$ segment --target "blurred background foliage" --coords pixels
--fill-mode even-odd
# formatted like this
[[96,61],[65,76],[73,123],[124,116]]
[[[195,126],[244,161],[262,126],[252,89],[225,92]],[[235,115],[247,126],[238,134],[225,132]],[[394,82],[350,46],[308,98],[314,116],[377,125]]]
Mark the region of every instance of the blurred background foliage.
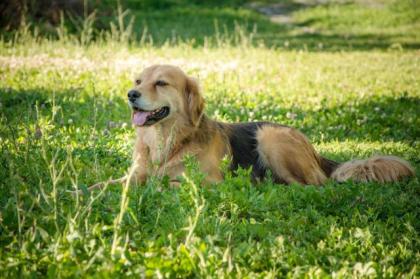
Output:
[[9,39],[14,38],[17,30],[27,28],[30,32],[49,38],[60,38],[63,32],[73,34],[89,33],[89,40],[94,41],[104,37],[104,33],[124,30],[127,41],[138,44],[149,43],[156,45],[170,44],[184,42],[194,46],[200,46],[233,37],[231,42],[236,44],[245,38],[254,45],[263,45],[271,47],[296,49],[329,50],[357,49],[361,50],[397,48],[416,49],[420,47],[420,0],[302,0],[282,0],[278,1],[266,0],[257,1],[243,0],[206,0],[202,1],[172,0],[127,0],[123,1],[109,0],[42,0],[38,1],[24,0],[4,0],[0,5],[0,27],[4,38]]
[[[60,13],[63,12],[78,16],[83,16],[87,12],[89,13],[98,10],[99,14],[104,16],[112,14],[117,1],[113,0],[23,0],[4,0],[0,5],[1,19],[0,23],[2,28],[6,30],[10,30],[18,27],[22,19],[28,17],[29,20],[52,24],[59,24],[60,20]],[[118,2],[125,7],[134,10],[152,11],[158,9],[165,10],[182,7],[204,6],[209,7],[238,7],[248,1],[244,0],[231,0],[227,1],[219,0],[191,0],[193,1],[181,0],[127,0]]]

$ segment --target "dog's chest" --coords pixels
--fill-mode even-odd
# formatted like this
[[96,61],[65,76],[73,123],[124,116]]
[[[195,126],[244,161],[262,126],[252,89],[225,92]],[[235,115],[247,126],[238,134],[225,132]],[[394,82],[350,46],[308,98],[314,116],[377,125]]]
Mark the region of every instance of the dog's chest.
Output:
[[149,127],[145,129],[144,128],[141,134],[138,135],[142,137],[143,142],[148,148],[151,161],[158,164],[165,161],[166,157],[168,156],[168,152],[170,149],[171,143],[171,139],[164,136],[162,133],[161,129],[153,127]]

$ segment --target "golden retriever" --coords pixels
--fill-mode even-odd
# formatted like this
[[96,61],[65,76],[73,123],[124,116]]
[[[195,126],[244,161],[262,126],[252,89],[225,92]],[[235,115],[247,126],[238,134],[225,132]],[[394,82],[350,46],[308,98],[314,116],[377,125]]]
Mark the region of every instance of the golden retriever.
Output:
[[[395,156],[376,156],[368,159],[339,163],[320,156],[305,136],[296,129],[274,123],[262,122],[229,124],[211,120],[204,112],[204,101],[196,80],[187,76],[180,68],[170,65],[155,65],[145,69],[135,80],[133,87],[128,93],[128,101],[132,111],[132,121],[137,134],[133,155],[133,163],[130,174],[130,182],[144,183],[150,175],[168,175],[172,184],[177,184],[177,178],[184,173],[183,156],[188,155],[195,156],[202,172],[206,175],[206,181],[210,183],[220,181],[224,178],[220,168],[222,159],[226,156],[230,156],[232,170],[239,167],[252,169],[252,177],[256,180],[263,179],[269,169],[275,182],[287,184],[296,183],[302,184],[321,185],[329,178],[342,182],[348,180],[359,182],[375,181],[380,182],[393,182],[415,174],[409,163]],[[112,182],[124,181],[127,177]],[[91,188],[98,188],[99,183]]]

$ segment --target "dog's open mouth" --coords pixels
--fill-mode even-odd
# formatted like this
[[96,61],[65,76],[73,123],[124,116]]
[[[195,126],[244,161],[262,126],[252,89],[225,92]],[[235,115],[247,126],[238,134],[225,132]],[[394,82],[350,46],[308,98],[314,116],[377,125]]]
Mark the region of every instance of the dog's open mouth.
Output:
[[143,110],[139,108],[133,107],[132,121],[134,125],[139,126],[143,126],[155,124],[157,122],[168,116],[170,110],[168,106],[166,106],[150,111]]

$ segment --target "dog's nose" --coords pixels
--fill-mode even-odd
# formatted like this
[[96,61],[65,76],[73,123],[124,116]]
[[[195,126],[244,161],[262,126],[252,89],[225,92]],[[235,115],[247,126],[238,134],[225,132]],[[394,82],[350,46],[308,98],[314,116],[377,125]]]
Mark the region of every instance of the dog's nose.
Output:
[[135,90],[130,90],[128,93],[128,99],[133,102],[142,95],[137,91]]

